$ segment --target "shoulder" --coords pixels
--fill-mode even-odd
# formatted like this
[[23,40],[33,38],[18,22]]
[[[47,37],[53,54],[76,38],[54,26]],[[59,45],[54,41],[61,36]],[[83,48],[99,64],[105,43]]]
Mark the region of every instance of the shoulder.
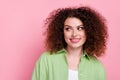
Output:
[[47,61],[45,60],[49,57],[47,56],[50,56],[50,52],[46,51],[47,52],[43,52],[40,56],[37,62],[43,61]]
[[94,65],[98,66],[101,65],[99,66],[103,66],[103,64],[99,59],[99,58],[93,55],[89,55],[86,51],[84,54],[84,55],[87,60],[90,64],[96,66]]
[[103,62],[96,57],[94,56],[90,56],[90,60],[93,64],[95,68],[99,71],[103,71],[104,73],[105,69]]
[[94,63],[101,64],[102,62],[95,56],[89,56],[90,60],[94,62]]
[[99,59],[98,57],[91,55],[86,54],[85,57],[85,58],[87,65],[88,65],[94,68],[95,69],[99,69],[97,70],[101,69],[104,69],[104,65],[103,64]]
[[43,52],[37,60],[36,63],[36,67],[39,68],[41,67],[39,66],[46,68],[47,68],[48,64],[48,58],[46,58],[50,55],[49,52]]
[[50,52],[48,51],[46,51],[42,53],[38,60],[38,62],[42,61],[43,62],[49,62],[53,60],[57,60],[58,58],[59,56],[60,58],[60,55],[55,53],[56,54],[50,54]]

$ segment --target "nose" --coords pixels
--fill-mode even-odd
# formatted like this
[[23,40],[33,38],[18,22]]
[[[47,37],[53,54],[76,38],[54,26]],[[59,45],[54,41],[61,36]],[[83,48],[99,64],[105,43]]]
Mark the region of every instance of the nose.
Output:
[[78,35],[78,32],[75,30],[73,30],[72,36],[74,37]]

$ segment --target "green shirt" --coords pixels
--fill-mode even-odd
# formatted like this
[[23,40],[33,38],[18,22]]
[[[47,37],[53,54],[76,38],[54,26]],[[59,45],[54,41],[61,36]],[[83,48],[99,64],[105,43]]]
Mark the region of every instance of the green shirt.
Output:
[[[32,80],[68,80],[68,65],[66,57],[66,53],[67,53],[65,49],[63,49],[59,51],[54,54],[50,55],[50,52],[46,52],[43,54],[42,55],[38,61],[37,60],[36,66],[33,73]],[[103,65],[96,57],[88,55],[85,51],[84,54],[81,58],[81,59],[78,70],[78,79],[81,80],[106,80],[106,76],[104,67]]]

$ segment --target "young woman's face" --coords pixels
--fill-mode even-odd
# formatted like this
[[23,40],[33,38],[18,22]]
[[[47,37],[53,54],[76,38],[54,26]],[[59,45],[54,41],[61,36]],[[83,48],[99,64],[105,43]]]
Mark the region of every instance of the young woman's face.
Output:
[[86,40],[86,36],[83,24],[81,20],[77,18],[73,17],[70,17],[66,19],[64,23],[64,38],[67,44],[67,47],[76,48],[81,48],[85,42]]

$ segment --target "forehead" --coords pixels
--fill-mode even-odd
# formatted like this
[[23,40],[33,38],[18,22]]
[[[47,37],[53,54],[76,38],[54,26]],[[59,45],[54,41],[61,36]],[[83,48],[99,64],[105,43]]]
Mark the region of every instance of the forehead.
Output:
[[65,27],[66,25],[69,26],[74,26],[72,27],[77,26],[83,25],[83,23],[80,19],[73,17],[69,17],[65,20],[64,25]]

